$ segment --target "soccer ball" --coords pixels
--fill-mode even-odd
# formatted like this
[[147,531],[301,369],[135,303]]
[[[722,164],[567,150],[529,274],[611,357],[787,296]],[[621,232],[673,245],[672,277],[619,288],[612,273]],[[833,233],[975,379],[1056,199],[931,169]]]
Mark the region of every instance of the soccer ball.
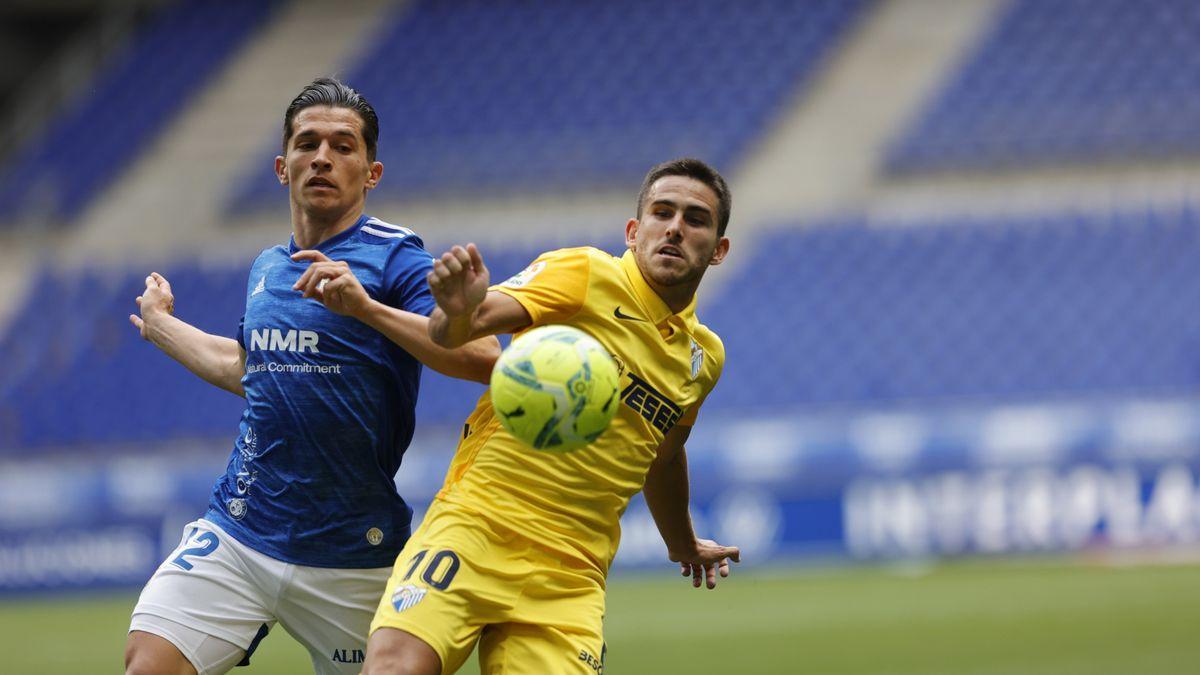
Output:
[[550,325],[534,329],[516,338],[495,363],[490,380],[490,393],[494,410],[504,428],[512,435],[538,450],[568,453],[594,441],[606,430],[618,407],[619,375],[613,359],[600,343],[582,331],[568,326]]

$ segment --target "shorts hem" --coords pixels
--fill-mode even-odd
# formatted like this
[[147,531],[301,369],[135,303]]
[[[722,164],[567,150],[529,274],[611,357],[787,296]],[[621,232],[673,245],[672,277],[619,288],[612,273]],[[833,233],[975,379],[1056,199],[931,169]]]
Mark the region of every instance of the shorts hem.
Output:
[[433,637],[432,633],[420,627],[409,625],[398,625],[403,622],[389,621],[371,625],[368,635],[368,640],[378,629],[389,628],[404,631],[423,641],[435,651],[439,658],[441,668],[440,672],[445,673],[448,655],[448,649],[442,642]]
[[[138,618],[139,614],[133,614],[127,634],[136,631],[144,632],[162,638],[173,645],[196,671],[198,675],[206,675],[207,671],[199,662],[198,655],[183,644],[183,640],[162,627],[149,622],[139,622]],[[174,619],[163,617],[142,611],[141,615],[153,616],[177,623]]]
[[137,606],[132,616],[130,630],[134,630],[133,623],[139,615],[146,615],[161,618],[185,626],[197,631],[230,643],[244,650],[248,650],[252,638],[249,642],[242,636],[209,625],[195,626],[195,617],[190,617],[180,612],[156,606]]

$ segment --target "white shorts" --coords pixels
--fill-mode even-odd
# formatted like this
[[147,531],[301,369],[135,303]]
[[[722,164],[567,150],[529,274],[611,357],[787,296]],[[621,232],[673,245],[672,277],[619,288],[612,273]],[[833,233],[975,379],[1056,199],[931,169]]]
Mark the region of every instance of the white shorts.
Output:
[[369,627],[392,568],[334,569],[302,566],[279,561],[243,545],[208,520],[201,519],[186,525],[180,545],[167,557],[147,583],[133,612],[130,630],[145,631],[167,639],[179,649],[201,675],[226,672],[235,665],[245,665],[260,640],[278,622],[309,651],[316,674],[358,673],[362,666]]

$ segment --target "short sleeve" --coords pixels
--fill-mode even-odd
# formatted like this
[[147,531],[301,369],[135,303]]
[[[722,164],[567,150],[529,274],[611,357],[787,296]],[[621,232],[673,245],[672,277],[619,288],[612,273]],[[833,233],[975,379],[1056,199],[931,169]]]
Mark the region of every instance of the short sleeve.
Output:
[[424,248],[420,239],[414,236],[409,236],[399,244],[389,257],[383,273],[383,296],[380,300],[390,306],[424,316],[431,314],[436,304],[428,287],[427,276],[433,265],[433,258]]
[[724,369],[725,352],[723,344],[715,334],[707,331],[704,341],[706,345],[701,357],[701,362],[705,379],[711,383],[697,401],[690,406],[676,423],[685,426],[694,426],[701,408],[717,384]]
[[245,316],[244,313],[239,320],[236,335],[236,341],[241,347],[244,352],[246,348],[244,338],[244,330]]
[[589,248],[570,248],[544,253],[523,270],[502,283],[492,286],[490,290],[500,292],[517,300],[529,314],[534,324],[546,324],[565,320],[578,312],[586,300],[590,270]]

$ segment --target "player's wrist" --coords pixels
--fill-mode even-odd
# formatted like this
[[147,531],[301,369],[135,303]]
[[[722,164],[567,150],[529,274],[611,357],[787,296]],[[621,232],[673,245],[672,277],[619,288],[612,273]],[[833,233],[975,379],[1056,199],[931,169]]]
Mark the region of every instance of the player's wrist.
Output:
[[688,541],[679,542],[674,544],[668,543],[668,556],[671,561],[676,562],[687,562],[695,560],[699,555],[700,550],[698,541],[694,536]]
[[379,314],[379,310],[383,307],[382,303],[375,299],[368,296],[365,300],[352,304],[346,308],[348,316],[374,327],[374,321]]

